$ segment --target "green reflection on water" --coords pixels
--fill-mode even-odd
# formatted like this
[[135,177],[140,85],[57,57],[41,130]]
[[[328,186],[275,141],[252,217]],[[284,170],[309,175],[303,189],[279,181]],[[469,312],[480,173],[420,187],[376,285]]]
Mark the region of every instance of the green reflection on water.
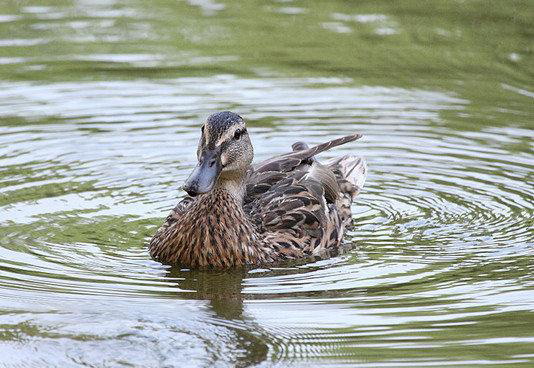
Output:
[[[2,1],[0,9],[0,232],[0,352],[8,367],[18,365],[18,358],[59,366],[67,364],[109,365],[253,365],[263,362],[380,365],[531,366],[534,358],[533,210],[534,24],[533,1],[280,1]],[[357,228],[349,234],[354,250],[333,259],[254,272],[198,272],[166,268],[149,260],[144,244],[179,195],[178,188],[192,163],[198,122],[214,109],[242,110],[249,119],[260,156],[283,152],[296,138],[316,141],[351,130],[363,130],[369,139],[356,147],[368,157],[371,171],[367,186],[355,208]]]

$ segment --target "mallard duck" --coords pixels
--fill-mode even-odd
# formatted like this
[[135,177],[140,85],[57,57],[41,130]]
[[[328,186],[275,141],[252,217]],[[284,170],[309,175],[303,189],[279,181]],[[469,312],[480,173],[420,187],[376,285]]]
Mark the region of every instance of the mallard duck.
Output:
[[365,182],[366,166],[364,159],[351,155],[347,155],[322,164],[315,159],[316,155],[331,148],[359,139],[362,135],[354,134],[333,140],[310,148],[303,142],[293,143],[292,152],[271,158],[252,167],[253,149],[243,118],[236,113],[226,111],[212,114],[201,128],[201,135],[197,150],[198,164],[182,187],[188,195],[176,205],[149,243],[150,255],[159,262],[190,268],[225,268],[270,265],[289,260],[321,255],[340,246],[345,229],[351,222],[351,204]]

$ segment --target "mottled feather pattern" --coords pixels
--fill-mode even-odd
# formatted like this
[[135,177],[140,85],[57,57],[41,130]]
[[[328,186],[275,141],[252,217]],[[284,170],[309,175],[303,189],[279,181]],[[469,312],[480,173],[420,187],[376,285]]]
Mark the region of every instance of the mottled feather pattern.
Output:
[[364,178],[355,176],[365,176],[364,161],[353,156],[345,156],[321,165],[313,156],[328,149],[361,138],[358,133],[309,148],[301,141],[293,145],[293,152],[269,159],[250,169],[243,180],[244,197],[239,201],[223,189],[217,188],[208,193],[193,198],[188,196],[176,206],[150,243],[150,253],[154,258],[163,262],[193,268],[223,268],[271,264],[318,254],[339,247],[346,227],[351,223],[351,204],[360,189],[355,183],[363,184]]
[[209,266],[217,268],[224,268],[254,264],[261,259],[259,250],[252,245],[258,240],[250,223],[246,218],[242,208],[231,195],[221,190],[215,190],[209,195],[201,196],[185,204],[187,211],[172,211],[164,225],[156,234],[150,244],[150,251],[153,257],[165,263],[178,264],[193,268],[201,268]]

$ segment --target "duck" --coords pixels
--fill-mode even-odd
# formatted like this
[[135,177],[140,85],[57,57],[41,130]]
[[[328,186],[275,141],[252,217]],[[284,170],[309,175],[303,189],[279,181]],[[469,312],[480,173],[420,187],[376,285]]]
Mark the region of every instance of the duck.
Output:
[[291,152],[273,157],[253,165],[253,147],[244,119],[235,112],[223,111],[210,115],[202,125],[198,146],[196,151],[198,163],[182,187],[187,194],[173,209],[151,239],[148,246],[151,257],[158,262],[190,269],[225,269],[251,267],[272,266],[288,261],[322,256],[342,246],[345,231],[352,223],[351,205],[362,189],[366,179],[367,167],[364,158],[348,154],[320,164],[315,156],[332,148],[360,139],[363,135],[356,133],[339,138],[311,147],[300,141],[293,144]]

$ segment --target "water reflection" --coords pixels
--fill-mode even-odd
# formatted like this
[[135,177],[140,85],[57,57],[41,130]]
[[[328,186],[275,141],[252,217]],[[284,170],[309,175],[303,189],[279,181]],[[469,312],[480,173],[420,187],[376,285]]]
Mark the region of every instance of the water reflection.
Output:
[[177,285],[182,291],[186,291],[188,299],[197,299],[209,302],[210,310],[214,312],[217,318],[238,326],[233,330],[236,355],[233,364],[239,367],[249,366],[267,360],[270,346],[266,343],[266,337],[260,326],[256,325],[244,311],[243,300],[244,296],[242,283],[247,271],[232,271],[228,272],[210,271],[183,271],[176,269],[171,269],[167,275],[173,280],[178,280]]
[[243,319],[243,304],[242,283],[243,279],[246,275],[246,271],[231,271],[227,272],[211,271],[202,272],[200,271],[183,271],[171,269],[168,274],[173,280],[178,279],[178,285],[181,290],[191,292],[187,297],[190,298],[208,301],[212,310],[220,317],[230,320],[239,319]]

